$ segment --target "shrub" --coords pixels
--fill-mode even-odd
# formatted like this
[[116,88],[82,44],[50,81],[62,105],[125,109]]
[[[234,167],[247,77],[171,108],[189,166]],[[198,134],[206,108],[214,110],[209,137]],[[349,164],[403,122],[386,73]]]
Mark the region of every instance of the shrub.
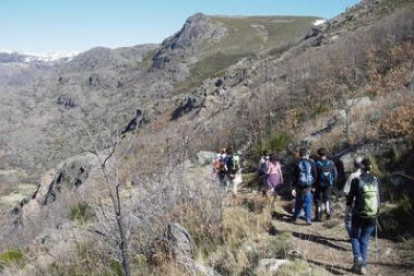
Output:
[[76,204],[70,208],[70,212],[69,217],[73,220],[81,223],[85,222],[94,216],[93,215],[92,209],[88,204],[84,202],[81,202]]
[[277,133],[275,137],[271,139],[271,140],[269,143],[269,148],[270,148],[272,152],[278,153],[285,149],[289,144],[292,139],[292,138],[289,134],[284,132],[279,132],[281,133]]
[[12,264],[21,264],[23,263],[24,255],[20,249],[11,249],[11,250],[4,252],[0,255],[0,267],[5,266]]
[[385,205],[383,209],[384,209],[379,218],[380,230],[380,234],[393,239],[402,239],[407,238],[414,237],[414,226],[413,203],[407,195],[403,195],[396,205],[390,206]]

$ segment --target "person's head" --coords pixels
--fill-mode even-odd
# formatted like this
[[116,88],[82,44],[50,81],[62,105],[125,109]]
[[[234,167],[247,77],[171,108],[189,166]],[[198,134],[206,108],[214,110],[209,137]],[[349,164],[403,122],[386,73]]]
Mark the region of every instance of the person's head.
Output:
[[354,161],[354,167],[355,169],[359,169],[363,167],[362,162],[363,158],[359,156],[355,158]]
[[368,172],[371,170],[371,162],[369,158],[364,158],[361,162],[361,168],[363,171]]
[[325,148],[322,148],[318,149],[318,154],[320,158],[324,158],[327,157],[327,150]]
[[227,151],[226,148],[222,148],[220,151],[221,154],[226,154]]
[[275,163],[277,160],[276,156],[272,154],[271,153],[269,160],[270,158],[270,162]]
[[299,151],[299,157],[302,158],[308,158],[309,154],[307,149],[305,148],[301,148]]

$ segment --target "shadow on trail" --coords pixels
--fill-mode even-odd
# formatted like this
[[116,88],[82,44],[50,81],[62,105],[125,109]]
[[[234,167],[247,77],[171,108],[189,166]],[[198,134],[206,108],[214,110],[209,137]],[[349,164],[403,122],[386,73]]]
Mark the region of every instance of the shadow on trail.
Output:
[[347,248],[336,244],[323,237],[318,236],[311,234],[307,234],[293,231],[291,232],[293,236],[300,239],[317,243],[335,249],[339,251],[349,251],[349,249]]
[[390,267],[397,270],[414,270],[414,263],[392,263],[374,262],[368,262],[368,264],[373,265],[388,267]]
[[277,212],[275,211],[274,210],[271,214],[272,219],[276,219],[281,221],[290,222],[292,221],[293,216],[291,215],[286,214]]
[[307,259],[306,261],[317,266],[323,267],[326,270],[335,275],[347,275],[352,272],[351,268],[341,266],[337,265],[328,264],[317,261],[311,260],[312,259]]

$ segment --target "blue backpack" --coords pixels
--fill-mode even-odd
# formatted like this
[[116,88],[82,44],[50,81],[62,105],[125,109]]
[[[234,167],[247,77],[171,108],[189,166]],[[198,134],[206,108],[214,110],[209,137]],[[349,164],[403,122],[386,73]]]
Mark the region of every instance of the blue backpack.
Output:
[[334,181],[333,170],[333,165],[331,160],[318,160],[316,163],[318,169],[319,179],[319,183],[320,185],[325,187],[328,186],[332,186]]
[[315,180],[312,174],[312,166],[309,160],[300,160],[298,164],[299,171],[298,186],[304,188],[311,187]]

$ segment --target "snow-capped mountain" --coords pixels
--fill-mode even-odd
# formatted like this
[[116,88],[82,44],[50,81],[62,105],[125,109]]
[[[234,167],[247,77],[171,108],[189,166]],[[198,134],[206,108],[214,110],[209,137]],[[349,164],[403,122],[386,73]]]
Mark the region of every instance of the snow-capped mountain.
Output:
[[69,61],[79,53],[77,52],[68,52],[46,53],[36,53],[14,52],[10,51],[0,50],[0,63],[46,63],[63,62],[67,62]]

